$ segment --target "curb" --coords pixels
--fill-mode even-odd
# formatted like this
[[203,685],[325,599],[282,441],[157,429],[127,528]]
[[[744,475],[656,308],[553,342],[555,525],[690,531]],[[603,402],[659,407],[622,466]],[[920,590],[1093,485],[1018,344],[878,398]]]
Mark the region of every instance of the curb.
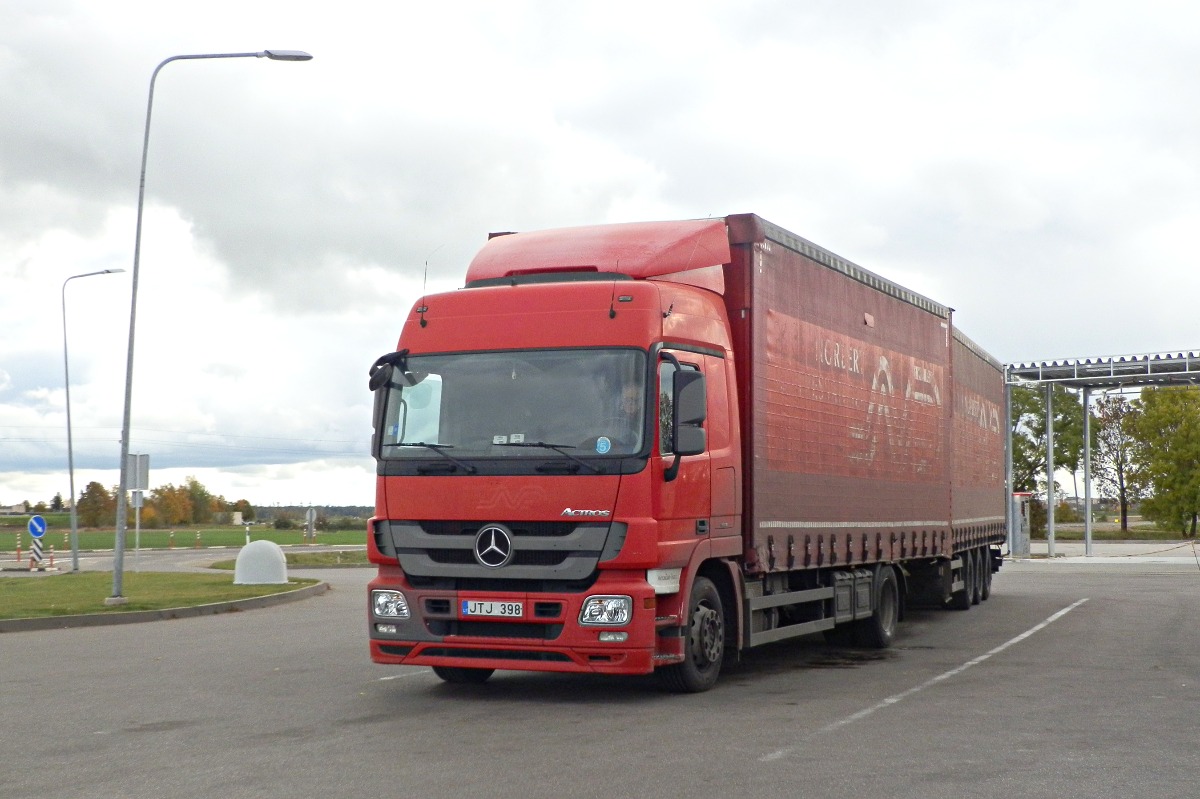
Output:
[[143,611],[115,612],[61,616],[0,620],[0,634],[4,633],[102,626],[198,617],[223,613],[257,609],[295,601],[322,594],[331,589],[329,584],[322,582],[314,585],[275,594],[239,600],[194,606]]

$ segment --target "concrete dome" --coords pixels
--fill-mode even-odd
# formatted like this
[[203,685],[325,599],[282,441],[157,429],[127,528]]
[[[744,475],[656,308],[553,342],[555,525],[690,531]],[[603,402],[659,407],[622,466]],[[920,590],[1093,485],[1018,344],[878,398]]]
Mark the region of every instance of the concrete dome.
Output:
[[247,544],[238,554],[235,565],[234,584],[243,585],[268,584],[284,584],[288,582],[287,574],[286,559],[280,546],[273,542],[265,540],[258,540]]

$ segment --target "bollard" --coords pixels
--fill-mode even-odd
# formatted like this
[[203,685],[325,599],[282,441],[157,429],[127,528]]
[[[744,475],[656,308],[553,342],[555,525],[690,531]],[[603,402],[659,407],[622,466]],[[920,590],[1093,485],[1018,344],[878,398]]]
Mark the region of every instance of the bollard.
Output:
[[175,549],[174,540],[175,532],[171,531],[169,535],[169,549]]
[[16,560],[19,566],[21,560],[21,543],[22,539],[20,533],[18,533],[16,543]]
[[199,550],[201,547],[201,536],[200,531],[197,530],[195,543],[194,548]]
[[55,552],[54,545],[50,545],[49,550],[49,568],[54,571],[55,563]]
[[69,532],[64,531],[63,536],[63,544],[65,548],[70,546],[69,537]]

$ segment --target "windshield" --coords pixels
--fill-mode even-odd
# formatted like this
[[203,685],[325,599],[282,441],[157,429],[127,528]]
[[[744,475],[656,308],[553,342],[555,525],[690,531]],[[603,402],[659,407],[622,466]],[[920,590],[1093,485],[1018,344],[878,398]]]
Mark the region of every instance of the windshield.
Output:
[[618,456],[641,452],[645,435],[646,353],[630,348],[515,351],[408,356],[405,370],[396,369],[386,393],[380,457],[385,459],[446,458],[455,461],[483,457],[525,458]]

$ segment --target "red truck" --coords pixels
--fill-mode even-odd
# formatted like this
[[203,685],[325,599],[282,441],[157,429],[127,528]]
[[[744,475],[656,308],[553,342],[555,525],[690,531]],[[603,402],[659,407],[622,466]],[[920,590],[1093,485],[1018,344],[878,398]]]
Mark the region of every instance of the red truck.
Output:
[[422,298],[407,316],[396,348],[371,365],[377,486],[375,515],[369,523],[368,554],[378,571],[368,588],[369,651],[375,663],[429,666],[448,683],[480,683],[498,669],[611,674],[659,674],[668,689],[695,693],[713,687],[722,666],[757,645],[820,632],[837,645],[888,647],[908,605],[968,608],[988,596],[1006,535],[1002,366],[953,327],[950,309],[876,275],[752,214],[711,219],[610,225],[493,235],[469,265],[464,289]]

